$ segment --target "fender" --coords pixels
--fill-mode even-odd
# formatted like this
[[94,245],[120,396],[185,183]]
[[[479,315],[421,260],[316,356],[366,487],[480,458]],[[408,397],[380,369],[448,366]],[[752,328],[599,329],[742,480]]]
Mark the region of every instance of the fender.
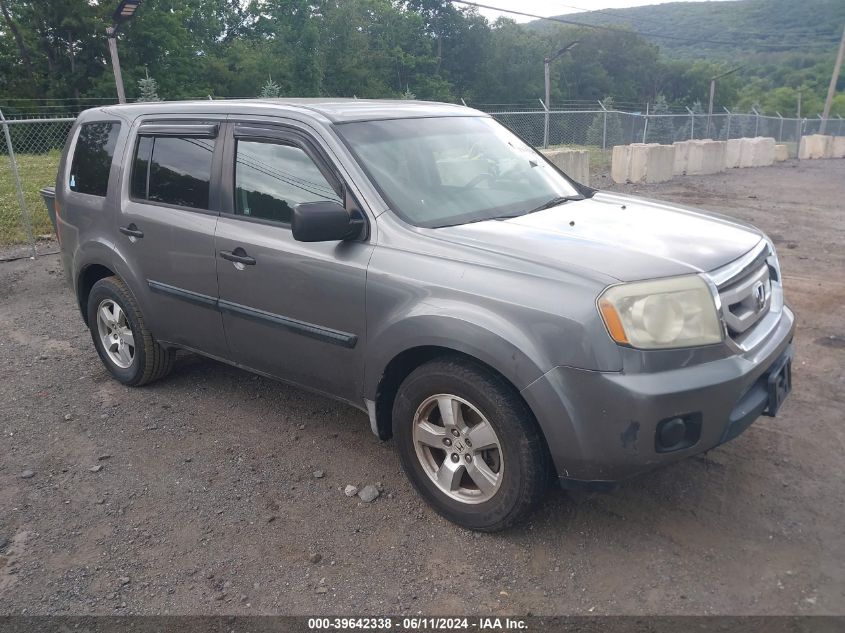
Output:
[[153,311],[149,309],[147,298],[147,289],[139,285],[129,266],[121,254],[110,241],[100,238],[98,239],[90,240],[79,246],[73,254],[73,286],[83,318],[87,322],[87,307],[82,302],[80,283],[84,272],[93,265],[99,265],[113,271],[130,289],[147,321],[151,331],[155,331],[152,326],[150,317],[154,317]]
[[403,352],[416,347],[435,346],[454,350],[471,356],[494,368],[520,390],[544,374],[552,365],[543,350],[539,349],[518,329],[511,326],[499,316],[470,305],[459,310],[458,306],[419,304],[412,312],[401,319],[388,319],[388,326],[369,335],[367,356],[365,360],[364,393],[367,399],[374,400],[383,374],[390,361]]

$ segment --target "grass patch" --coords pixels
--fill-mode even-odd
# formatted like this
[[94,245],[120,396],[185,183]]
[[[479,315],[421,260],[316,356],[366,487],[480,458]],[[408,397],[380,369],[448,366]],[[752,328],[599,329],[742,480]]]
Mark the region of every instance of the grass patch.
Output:
[[[16,154],[19,172],[24,192],[25,203],[31,220],[34,235],[51,234],[53,231],[45,205],[38,192],[43,186],[54,186],[61,152],[56,150],[43,154]],[[26,243],[27,238],[18,201],[14,179],[8,155],[4,154],[0,156],[0,245],[5,245]]]

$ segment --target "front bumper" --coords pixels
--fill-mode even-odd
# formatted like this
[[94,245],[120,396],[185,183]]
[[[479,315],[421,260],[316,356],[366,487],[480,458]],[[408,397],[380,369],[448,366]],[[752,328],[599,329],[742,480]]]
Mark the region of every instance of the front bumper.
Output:
[[[795,316],[784,306],[779,323],[762,344],[752,351],[682,368],[646,373],[602,372],[563,367],[553,369],[523,390],[522,394],[534,412],[545,435],[561,484],[567,487],[609,487],[612,483],[710,449],[739,435],[763,412],[767,404],[766,373],[786,355],[791,355]],[[660,453],[655,440],[659,422],[676,416],[685,416],[700,423],[700,430],[692,446]]]

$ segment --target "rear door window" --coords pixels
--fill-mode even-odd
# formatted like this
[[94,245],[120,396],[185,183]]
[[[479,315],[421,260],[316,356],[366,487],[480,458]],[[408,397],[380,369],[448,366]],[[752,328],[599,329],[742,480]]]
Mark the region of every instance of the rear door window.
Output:
[[137,144],[133,161],[133,170],[131,184],[131,190],[133,198],[171,205],[205,210],[209,208],[209,197],[214,139],[172,136],[140,136]]
[[120,130],[120,122],[96,122],[82,124],[77,138],[68,185],[71,190],[75,192],[104,197],[107,193],[111,165],[117,140]]

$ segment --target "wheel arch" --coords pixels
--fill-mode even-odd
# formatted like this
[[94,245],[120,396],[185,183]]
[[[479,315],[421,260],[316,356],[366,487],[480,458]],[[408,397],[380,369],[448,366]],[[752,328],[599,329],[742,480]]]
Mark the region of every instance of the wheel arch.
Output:
[[87,311],[88,300],[91,290],[96,283],[102,279],[113,276],[118,276],[112,269],[103,264],[97,263],[91,263],[80,270],[76,282],[76,291],[78,303],[82,317],[86,325],[89,325]]
[[[484,327],[458,318],[431,315],[411,318],[396,324],[380,336],[370,340],[368,347],[374,351],[367,360],[364,381],[364,397],[372,404],[370,410],[373,429],[382,441],[392,437],[392,412],[393,402],[401,382],[419,366],[436,358],[450,355],[466,359],[499,376],[508,383],[524,401],[520,391],[545,373],[542,357],[538,360],[531,356],[524,345],[520,346]],[[526,400],[526,408],[531,409]]]

